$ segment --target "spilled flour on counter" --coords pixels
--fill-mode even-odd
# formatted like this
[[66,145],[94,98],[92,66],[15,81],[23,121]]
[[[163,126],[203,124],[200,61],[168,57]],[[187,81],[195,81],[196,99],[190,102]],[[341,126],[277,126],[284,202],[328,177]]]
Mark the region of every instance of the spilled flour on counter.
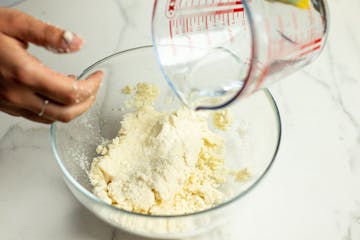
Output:
[[[154,107],[154,103],[160,93],[156,86],[142,82],[133,88],[124,88],[123,93],[130,94],[130,89],[135,90],[135,95],[128,104],[135,108],[135,112],[125,113],[117,137],[105,146],[98,146],[97,151],[100,155],[93,160],[89,176],[94,189],[94,194],[104,201],[117,207],[140,213],[160,215],[181,214],[191,213],[209,208],[223,201],[225,196],[219,189],[226,179],[226,170],[224,166],[224,139],[208,129],[208,114],[203,112],[195,112],[184,107],[172,112],[159,112]],[[224,124],[223,118],[220,123]]]

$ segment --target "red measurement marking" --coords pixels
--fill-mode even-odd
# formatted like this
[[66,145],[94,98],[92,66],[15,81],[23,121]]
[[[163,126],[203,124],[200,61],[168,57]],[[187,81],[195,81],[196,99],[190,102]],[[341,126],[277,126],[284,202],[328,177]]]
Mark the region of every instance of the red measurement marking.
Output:
[[196,24],[198,32],[199,31],[201,30],[201,21],[200,17],[197,17],[196,20]]
[[[316,51],[320,49],[321,49],[321,44],[319,44],[322,40],[323,39],[319,38],[313,41],[308,43],[301,46],[300,51],[301,51],[305,50],[307,51],[301,52],[290,59],[297,59],[299,57],[304,57],[304,56]],[[306,49],[310,47],[313,47],[307,50],[306,50]],[[316,45],[318,46],[313,46]],[[318,44],[320,45],[317,45]]]
[[196,5],[197,4],[193,5],[193,4],[190,6],[181,7],[181,10],[191,9],[195,7],[198,9],[201,8],[209,8],[220,7],[224,7],[235,6],[242,5],[242,1],[236,1],[226,2],[214,3],[214,1],[211,1],[211,3],[208,3]]
[[308,54],[316,51],[320,49],[321,47],[322,46],[318,46],[316,47],[315,47],[305,52],[300,54],[300,57],[302,57]]
[[245,17],[245,13],[243,10],[241,18],[242,22],[242,26],[246,28],[247,27],[245,19],[247,19]]
[[228,27],[228,31],[231,44],[232,43],[234,42],[234,36],[232,31],[230,27]]
[[242,1],[237,1],[233,2],[221,2],[215,5],[218,6],[226,6],[241,5],[242,3]]
[[170,37],[172,40],[173,36],[173,21],[169,21],[169,27]]
[[244,10],[244,8],[237,8],[235,9],[219,10],[212,12],[209,13],[212,14],[210,13],[217,15],[223,14],[234,13],[236,13],[243,12]]
[[167,13],[167,17],[171,18],[174,17],[175,13],[176,0],[169,0],[168,5]]
[[269,67],[265,67],[262,71],[259,77],[255,87],[255,90],[259,89],[261,85],[262,85],[267,74],[269,69],[267,68]]
[[194,19],[196,18],[191,18],[189,24],[190,30],[192,33],[194,28],[195,22],[194,24],[195,20]]
[[310,46],[320,43],[322,40],[323,39],[319,38],[315,40],[301,46],[301,49],[304,49]]
[[[195,7],[199,12],[200,8],[204,8],[205,11],[203,11],[197,14],[193,14],[189,13],[189,14],[184,13],[179,17],[193,17],[207,15],[218,15],[230,13],[238,14],[242,12],[244,16],[244,8],[240,7],[242,2],[241,1],[237,1],[235,2],[231,2],[212,4],[198,5],[200,6]],[[228,6],[234,6],[233,8],[223,9],[216,10],[219,4],[223,4],[224,5],[219,7]],[[178,10],[195,9],[192,7],[182,7]]]
[[182,18],[180,23],[182,32],[183,34],[185,31],[185,25],[184,24],[185,20],[183,19]]

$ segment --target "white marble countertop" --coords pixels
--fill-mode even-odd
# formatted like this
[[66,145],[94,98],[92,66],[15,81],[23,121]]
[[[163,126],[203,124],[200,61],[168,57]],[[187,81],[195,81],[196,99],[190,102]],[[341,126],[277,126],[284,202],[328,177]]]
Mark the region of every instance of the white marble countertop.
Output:
[[[330,1],[331,23],[329,42],[321,57],[309,67],[272,86],[271,90],[278,102],[283,123],[283,137],[279,153],[273,167],[266,180],[255,189],[249,196],[256,204],[244,212],[241,218],[209,234],[192,239],[237,239],[256,240],[265,239],[288,240],[360,240],[360,32],[358,26],[360,19],[360,1],[355,0]],[[8,240],[87,239],[123,239],[140,240],[141,238],[118,231],[99,220],[78,203],[65,186],[50,147],[48,127],[13,118],[0,113],[0,239]],[[150,43],[149,20],[153,1],[145,0],[115,0],[99,1],[91,0],[63,1],[27,0],[16,7],[40,18],[80,33],[87,40],[85,48],[78,54],[59,57],[38,49],[30,49],[41,59],[50,66],[64,73],[78,73],[90,63],[115,51]]]

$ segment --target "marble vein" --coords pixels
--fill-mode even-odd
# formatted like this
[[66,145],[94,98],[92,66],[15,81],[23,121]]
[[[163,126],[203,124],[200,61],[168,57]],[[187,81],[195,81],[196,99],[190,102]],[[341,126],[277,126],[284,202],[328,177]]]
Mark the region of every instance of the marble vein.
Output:
[[356,240],[360,239],[360,203],[359,201],[355,201],[354,206],[351,210],[347,211],[337,211],[336,213],[338,221],[338,225],[339,231],[343,232],[342,233],[342,239],[340,240]]
[[[353,114],[351,110],[350,111],[346,105],[345,105],[342,93],[340,92],[340,88],[337,82],[337,76],[335,72],[336,67],[334,63],[333,54],[332,56],[331,42],[328,47],[329,62],[330,66],[330,70],[332,71],[333,81],[335,87],[334,91],[335,89],[336,97],[335,95],[336,102],[340,107],[341,110],[347,118],[352,127],[353,127],[355,135],[355,141],[352,147],[353,148],[360,148],[360,124],[356,119]],[[356,166],[358,165],[360,160],[353,157],[353,156],[349,155],[347,158],[348,163],[350,168],[353,173],[357,172]]]
[[3,151],[15,151],[21,148],[41,149],[49,146],[48,143],[44,144],[44,141],[26,141],[26,137],[24,136],[33,136],[44,139],[45,137],[49,135],[48,128],[33,128],[25,129],[20,126],[16,124],[10,127],[5,133],[1,139],[0,137],[0,152]]
[[330,69],[334,86],[334,91],[335,89],[337,103],[339,104],[343,112],[348,118],[350,122],[357,131],[357,138],[360,139],[360,124],[355,118],[350,110],[348,110],[344,103],[343,96],[340,90],[339,82],[336,71],[337,67],[337,66],[334,61],[332,46],[332,43],[328,43],[328,52],[327,50],[329,61],[329,69]]
[[355,54],[360,60],[360,40],[355,33],[354,34],[353,28],[350,27],[350,24],[347,23],[346,22],[345,27],[347,31],[348,36],[349,34],[349,39],[351,42],[352,46],[354,49],[354,53],[358,53],[359,54]]
[[[360,170],[360,117],[359,113],[360,67],[360,35],[356,24],[359,20],[360,0],[329,1],[332,20],[328,45],[319,60],[304,70],[271,87],[279,105],[286,130],[283,146],[277,160],[273,178],[269,177],[264,188],[257,191],[269,197],[261,204],[260,213],[248,212],[246,219],[236,219],[230,224],[217,229],[205,235],[182,240],[213,240],[224,239],[235,240],[245,235],[244,239],[259,239],[269,233],[279,239],[324,239],[320,236],[328,236],[328,240],[360,240],[360,194],[359,190]],[[81,206],[66,189],[50,148],[48,128],[24,124],[24,120],[8,120],[0,114],[0,125],[2,129],[0,137],[0,151],[1,189],[9,188],[12,195],[17,196],[16,200],[0,195],[0,239],[63,239],[79,239],[144,240],[146,239],[117,230],[102,222]],[[90,24],[85,24],[96,18],[73,22],[59,14],[58,8],[72,4],[72,12],[82,12],[85,1],[73,2],[65,0],[59,4],[55,1],[35,0],[27,0],[21,6],[40,17],[46,11],[48,19],[70,27],[73,25],[87,33],[91,48],[83,49],[86,54],[78,57],[75,61],[58,65],[58,60],[48,60],[47,64],[67,72],[75,69],[82,69],[82,65],[111,52],[152,43],[149,28],[153,1],[133,0],[115,0],[95,5],[100,9],[99,15],[91,14],[98,18]],[[335,198],[330,199],[308,189],[302,191],[310,194],[307,206],[303,207],[304,202],[287,195],[293,190],[292,186],[283,190],[277,186],[283,184],[282,180],[273,181],[289,175],[287,171],[293,165],[285,165],[293,160],[299,172],[306,169],[312,170],[317,167],[319,175],[307,175],[311,178],[298,183],[298,187],[317,185],[323,193],[333,193]],[[306,220],[288,221],[281,218],[290,216],[311,217],[323,225],[314,227]],[[29,218],[13,219],[12,224],[8,222],[15,214],[19,216],[25,212],[29,215],[34,215],[40,211],[44,212],[42,218]],[[318,144],[309,138],[307,131],[316,131],[329,137],[313,136],[320,141],[319,146],[313,147],[306,143]],[[10,172],[20,168],[22,176],[29,179],[24,187],[21,183],[21,179],[14,178]],[[290,208],[295,204],[300,208],[291,213],[281,212],[282,208]],[[277,204],[275,194],[284,193],[283,200],[284,204]],[[314,157],[314,163],[301,158],[305,157]],[[61,202],[55,210],[50,203]],[[322,168],[321,163],[329,162],[328,168]],[[338,229],[334,229],[335,235],[330,228],[338,223]],[[342,179],[333,178],[340,171]],[[100,44],[106,40],[112,40],[105,46]],[[258,232],[258,226],[255,222],[260,223],[262,232]],[[305,215],[305,211],[313,211],[311,216]],[[23,207],[22,211],[11,211],[19,207]],[[324,103],[326,109],[318,113]],[[272,209],[277,215],[275,219],[272,215]],[[94,6],[95,2],[89,1],[88,4]],[[321,90],[321,95],[317,95],[316,90]],[[326,205],[327,200],[335,203]],[[319,216],[326,211],[329,215]],[[11,122],[11,128],[4,122]],[[326,180],[320,180],[321,173]],[[334,14],[338,11],[346,14]],[[103,39],[104,35],[112,38]],[[106,15],[110,9],[112,14]],[[299,153],[298,148],[305,153]],[[43,181],[42,176],[48,180]],[[264,222],[258,220],[265,218]],[[303,105],[304,95],[306,100]],[[333,149],[328,149],[329,144]]]

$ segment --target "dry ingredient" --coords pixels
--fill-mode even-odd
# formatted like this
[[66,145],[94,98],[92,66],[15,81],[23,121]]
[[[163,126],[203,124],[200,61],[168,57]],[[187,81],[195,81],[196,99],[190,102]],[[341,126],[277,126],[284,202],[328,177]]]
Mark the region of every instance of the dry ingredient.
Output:
[[213,118],[214,124],[217,129],[225,131],[229,129],[231,125],[231,118],[230,113],[228,109],[222,109],[224,110],[220,110],[216,112],[215,111]]
[[[140,83],[135,88],[127,87],[121,91],[130,95],[133,89],[136,93],[128,104],[134,107],[136,111],[125,114],[122,121],[118,136],[105,146],[98,146],[96,150],[100,155],[93,160],[89,176],[94,189],[94,194],[106,202],[120,208],[140,213],[162,215],[191,213],[209,208],[223,201],[225,196],[219,189],[226,179],[227,171],[224,166],[224,140],[220,136],[209,130],[207,121],[208,113],[197,112],[184,108],[171,112],[161,112],[156,110],[153,105],[159,94],[159,90],[156,86],[146,83]],[[230,121],[223,118],[219,118],[218,124],[214,124],[224,130]]]
[[131,86],[125,86],[125,87],[121,89],[121,93],[128,95],[132,93],[133,92],[133,88],[132,90]]
[[251,178],[251,174],[247,168],[243,168],[245,169],[241,169],[237,171],[230,171],[229,173],[235,177],[235,181],[239,182],[243,182],[247,181]]

